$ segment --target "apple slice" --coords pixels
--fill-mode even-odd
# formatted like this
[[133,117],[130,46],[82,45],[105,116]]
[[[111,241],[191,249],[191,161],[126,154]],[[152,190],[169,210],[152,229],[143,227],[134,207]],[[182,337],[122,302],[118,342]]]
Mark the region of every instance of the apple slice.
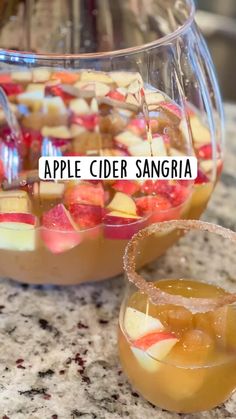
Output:
[[69,206],[69,211],[77,225],[82,229],[84,229],[91,228],[100,224],[101,224],[103,216],[103,209],[101,206],[95,205],[90,205],[75,203],[74,203]]
[[159,105],[162,109],[167,111],[168,113],[176,118],[180,119],[181,121],[182,115],[182,111],[180,107],[174,103],[170,102],[163,102],[159,103]]
[[130,148],[132,146],[138,145],[143,142],[142,138],[134,134],[133,132],[129,131],[123,131],[123,132],[117,135],[114,139],[117,143],[122,145],[123,146],[128,147]]
[[59,204],[48,211],[44,213],[42,217],[42,225],[40,233],[43,241],[45,245],[52,253],[57,254],[67,251],[75,247],[82,242],[82,236],[78,228],[72,218],[70,214],[66,209],[63,204]]
[[[174,400],[183,402],[185,400],[190,400],[201,388],[203,386],[208,375],[208,368],[210,360],[214,359],[215,342],[214,339],[209,332],[209,327],[213,322],[209,322],[207,328],[207,333],[202,330],[193,329],[186,331],[179,342],[173,348],[166,360],[167,368],[163,368],[162,373],[160,378],[163,392]],[[173,371],[173,365],[176,366],[173,374],[170,373]]]
[[12,83],[0,83],[0,87],[3,89],[7,96],[14,96],[22,93],[23,92],[23,88],[21,84],[10,82]]
[[37,198],[38,195],[41,200],[53,200],[62,198],[65,188],[65,184],[63,183],[54,182],[48,181],[46,182],[40,181],[39,184],[35,183],[34,186],[34,194]]
[[94,83],[95,87],[95,93],[97,97],[103,97],[107,95],[110,91],[110,87],[106,84],[100,82],[96,82]]
[[214,170],[215,162],[212,160],[204,160],[200,162],[200,168],[204,173],[209,174]]
[[75,97],[75,95],[71,86],[63,85],[59,82],[55,80],[53,81],[47,82],[45,86],[45,96],[49,99],[53,97],[55,98],[56,97],[61,99],[63,103],[65,106],[64,102],[68,103],[69,101]]
[[45,85],[42,83],[29,83],[26,88],[25,91],[26,92],[34,92],[39,91],[44,93],[45,89]]
[[160,331],[164,330],[164,326],[158,319],[144,313],[131,307],[127,307],[124,318],[124,327],[126,332],[130,339],[134,340],[142,337],[143,336],[153,332]]
[[20,71],[18,72],[13,72],[12,71],[11,76],[13,80],[18,82],[25,83],[30,82],[32,79],[32,73],[29,71]]
[[22,191],[19,190],[15,191],[1,191],[0,194],[0,213],[29,213],[31,210],[31,204],[28,195],[26,191]]
[[106,73],[105,72],[91,71],[84,71],[80,73],[80,80],[83,82],[98,82],[108,84],[112,84],[113,82],[112,78]]
[[97,99],[96,98],[92,98],[90,105],[90,112],[93,114],[97,114],[99,112],[98,103]]
[[51,73],[48,69],[44,68],[35,68],[37,69],[33,69],[32,74],[33,82],[38,83],[40,83],[48,81],[50,78]]
[[107,97],[108,97],[114,100],[124,102],[126,97],[126,91],[121,90],[122,88],[114,90],[108,92]]
[[119,192],[121,192],[125,194],[130,196],[135,194],[136,193],[140,190],[140,185],[138,182],[130,180],[118,180],[113,183],[112,188]]
[[85,130],[94,131],[94,130],[98,124],[98,116],[96,113],[92,113],[88,115],[87,114],[83,115],[76,115],[74,113],[71,117],[70,122],[72,123],[80,126],[84,128],[82,129]]
[[7,73],[4,73],[0,72],[0,84],[5,83],[11,83],[12,81],[12,79],[11,74]]
[[49,115],[52,116],[58,116],[58,114],[67,114],[67,109],[61,97],[55,96],[57,97],[48,97],[44,98],[42,102],[43,110],[44,113]]
[[96,205],[104,208],[105,198],[105,193],[103,187],[101,183],[97,184],[85,183],[80,182],[67,189],[64,195],[64,202],[67,207],[70,207],[71,204],[87,204]]
[[[13,104],[14,103],[9,103],[9,107],[12,113],[14,113],[16,116],[17,118],[19,115],[19,113],[17,105]],[[4,112],[3,109],[0,108],[0,124],[4,123],[5,122],[6,122],[5,114],[5,110]]]
[[200,145],[201,144],[203,145],[211,143],[211,137],[209,129],[204,125],[201,122],[197,116],[194,116],[190,118],[190,122],[193,138],[194,142]]
[[168,151],[169,156],[174,157],[179,157],[184,156],[184,153],[172,147],[170,147],[170,149]]
[[125,101],[127,104],[136,105],[134,106],[139,106],[140,104],[136,97],[133,94],[129,93],[128,94]]
[[198,168],[197,178],[195,180],[195,184],[199,185],[209,183],[210,181],[210,180],[206,174],[199,169]]
[[127,214],[131,216],[136,216],[137,214],[135,201],[129,196],[121,192],[116,192],[116,193],[112,200],[109,204],[107,208],[112,211],[116,211],[121,212]]
[[141,137],[145,134],[146,134],[146,129],[147,125],[145,119],[143,118],[134,118],[136,119],[131,119],[129,123],[127,128],[133,132],[137,135]]
[[149,140],[143,141],[138,144],[133,145],[128,148],[129,152],[132,156],[151,156],[151,151],[153,156],[167,156],[167,152],[163,138],[160,136],[157,138],[153,138],[151,142],[147,141]]
[[91,113],[90,112],[90,108],[88,104],[85,99],[80,98],[78,99],[72,99],[69,104],[69,106],[70,110],[76,114],[82,115]]
[[132,215],[117,211],[113,211],[106,214],[103,219],[104,229],[104,237],[108,239],[115,240],[127,240],[131,239],[133,235],[146,226],[146,220],[140,217]]
[[67,84],[74,84],[79,78],[79,74],[73,73],[75,72],[61,71],[56,71],[58,72],[54,72],[51,77],[54,80],[59,80],[60,83]]
[[131,349],[134,355],[139,363],[141,367],[150,372],[154,372],[158,370],[161,365],[160,361],[164,360],[178,341],[177,337],[173,333],[162,331],[157,332],[153,332],[135,340],[132,345]]
[[149,214],[158,210],[159,211],[168,210],[171,208],[171,204],[169,199],[167,197],[160,195],[152,196],[154,195],[148,195],[150,196],[140,197],[136,199],[137,211],[140,216],[143,216]]
[[165,221],[173,219],[179,219],[182,209],[181,205],[177,206],[173,206],[170,200],[166,197],[161,195],[155,196],[149,196],[141,197],[136,199],[137,211],[138,215],[143,216],[148,216],[149,214],[148,221],[149,223],[153,223],[158,222]]
[[109,73],[114,82],[119,86],[117,87],[126,87],[136,80],[139,80],[142,84],[142,79],[140,74],[136,72],[131,72],[115,71]]
[[144,90],[145,94],[145,100],[148,106],[153,105],[157,105],[164,102],[164,97],[161,93],[149,90]]
[[69,129],[65,126],[61,126],[55,127],[44,126],[41,131],[41,135],[44,137],[48,137],[62,139],[70,139],[71,137],[71,133]]
[[28,91],[30,92],[25,92],[18,95],[17,98],[18,103],[28,106],[30,106],[34,111],[38,111],[42,106],[43,101],[44,97],[44,92],[42,91]]
[[31,251],[35,250],[36,246],[36,231],[37,219],[34,215],[25,213],[0,213],[0,249],[8,250],[25,251]]

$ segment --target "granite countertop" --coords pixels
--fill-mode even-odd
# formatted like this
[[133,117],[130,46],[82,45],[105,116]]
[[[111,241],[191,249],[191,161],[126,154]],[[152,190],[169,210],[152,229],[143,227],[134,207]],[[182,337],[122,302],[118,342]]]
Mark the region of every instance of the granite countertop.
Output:
[[[117,354],[116,331],[119,308],[122,299],[123,285],[122,278],[116,278],[99,284],[65,288],[32,286],[22,285],[6,279],[1,280],[0,291],[0,419],[73,419],[77,418],[90,419],[114,419],[119,418],[146,419],[175,419],[181,417],[187,419],[236,418],[236,393],[228,402],[212,411],[193,415],[180,415],[160,410],[142,399],[130,386],[121,370]],[[236,106],[226,105],[227,123],[227,146],[225,170],[212,200],[204,218],[236,230],[235,193],[236,184],[235,167],[236,145]],[[148,273],[155,276],[155,263]],[[220,258],[218,258],[216,268],[220,269]]]

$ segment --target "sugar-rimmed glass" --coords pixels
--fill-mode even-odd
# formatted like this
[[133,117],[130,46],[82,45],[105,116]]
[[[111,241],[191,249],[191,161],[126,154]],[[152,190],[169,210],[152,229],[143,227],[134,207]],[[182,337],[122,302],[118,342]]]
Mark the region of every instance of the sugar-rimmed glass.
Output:
[[[160,407],[171,411],[189,413],[211,409],[227,400],[236,387],[235,369],[236,363],[236,269],[235,260],[236,233],[219,226],[199,221],[183,220],[176,220],[153,225],[138,233],[128,244],[124,259],[127,287],[120,313],[119,324],[119,349],[122,366],[127,376],[135,388],[149,401]],[[153,235],[163,236],[173,229],[179,233],[188,233],[161,258],[157,262],[150,279],[146,280],[144,274],[136,273],[136,260]]]

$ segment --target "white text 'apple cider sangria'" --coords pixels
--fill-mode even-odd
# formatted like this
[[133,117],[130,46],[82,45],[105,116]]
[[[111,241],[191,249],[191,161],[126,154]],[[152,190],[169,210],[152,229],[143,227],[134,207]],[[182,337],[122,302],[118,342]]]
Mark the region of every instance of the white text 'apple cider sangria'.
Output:
[[[235,253],[236,233],[215,225],[195,220],[173,220],[151,225],[135,235],[127,246],[124,260],[127,284],[126,294],[120,312],[118,341],[121,364],[128,378],[136,390],[145,398],[158,407],[180,413],[190,413],[211,409],[227,400],[236,387],[236,266],[231,254]],[[144,246],[151,235],[160,235],[177,229],[189,232],[158,261],[154,280],[148,281],[136,272],[136,258],[142,251]],[[229,251],[230,246],[234,246],[234,252]]]
[[[28,282],[69,284],[112,277],[122,271],[122,256],[128,240],[141,229],[154,222],[183,218],[198,218],[205,208],[222,168],[221,150],[213,141],[209,127],[199,111],[191,103],[175,102],[165,94],[144,81],[138,72],[120,71],[103,72],[91,70],[69,71],[41,67],[24,70],[0,72],[1,99],[0,128],[0,257],[1,275]],[[38,160],[42,156],[181,156],[196,155],[199,163],[198,176],[194,184],[187,181],[152,180],[140,181],[123,180],[85,181],[78,180],[64,181],[41,181],[38,176]],[[154,242],[147,248],[139,262],[141,266],[163,253],[177,238],[176,231],[152,238]]]

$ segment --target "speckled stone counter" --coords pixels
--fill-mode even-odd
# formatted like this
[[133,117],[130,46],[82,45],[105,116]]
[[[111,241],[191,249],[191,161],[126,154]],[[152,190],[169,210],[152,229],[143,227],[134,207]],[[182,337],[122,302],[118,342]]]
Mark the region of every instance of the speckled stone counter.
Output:
[[[64,288],[20,285],[6,279],[2,280],[0,286],[0,419],[73,419],[77,418],[90,419],[114,419],[119,418],[146,419],[175,419],[179,417],[190,419],[236,418],[236,394],[226,403],[213,411],[192,415],[180,415],[160,410],[145,401],[131,388],[121,370],[117,354],[116,335],[117,319],[123,291],[122,278],[115,279],[98,284]],[[236,195],[236,107],[226,105],[227,123],[227,148],[225,170],[206,214],[205,218],[236,230],[236,213],[235,209]],[[147,268],[148,274],[155,276],[156,263]],[[220,270],[221,258],[215,257],[215,268]],[[216,247],[215,254],[220,250]]]

